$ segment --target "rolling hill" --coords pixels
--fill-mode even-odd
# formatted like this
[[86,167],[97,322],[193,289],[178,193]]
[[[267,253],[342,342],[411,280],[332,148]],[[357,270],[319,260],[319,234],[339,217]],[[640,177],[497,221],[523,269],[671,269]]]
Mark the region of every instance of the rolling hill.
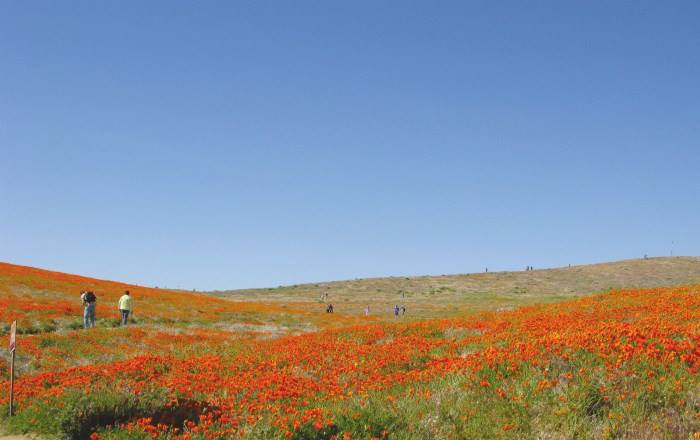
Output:
[[261,301],[318,303],[328,294],[328,301],[338,305],[335,309],[349,313],[361,313],[366,305],[374,305],[386,309],[396,302],[412,304],[414,313],[431,315],[475,309],[509,308],[526,304],[557,301],[592,293],[621,288],[646,288],[700,283],[700,257],[658,257],[656,258],[626,260],[606,263],[527,271],[496,272],[434,276],[368,278],[342,281],[325,282],[261,289],[250,289],[208,292],[213,295],[229,299],[245,301]]
[[[141,287],[3,263],[0,267],[0,315],[4,321],[18,319],[22,333],[18,339],[16,398],[17,415],[8,419],[8,396],[0,394],[0,432],[43,434],[53,438],[120,440],[129,438],[188,439],[220,438],[269,439],[600,438],[696,438],[700,434],[699,335],[700,258],[681,257],[626,261],[558,269],[461,275],[369,279],[206,294]],[[77,293],[83,289],[95,289],[99,299],[97,328],[81,330]],[[138,309],[136,325],[115,327],[115,300],[126,289],[133,291]],[[0,388],[8,388],[8,352],[0,353]],[[408,314],[393,318],[391,303],[407,304]],[[336,305],[337,314],[323,313],[325,292]],[[373,311],[367,318],[362,312],[368,303]],[[589,295],[613,288],[613,292]]]

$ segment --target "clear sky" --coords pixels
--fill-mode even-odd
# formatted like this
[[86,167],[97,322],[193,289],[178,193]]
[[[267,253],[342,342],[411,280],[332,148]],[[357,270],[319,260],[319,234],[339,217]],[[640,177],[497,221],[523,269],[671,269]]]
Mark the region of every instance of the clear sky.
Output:
[[146,285],[206,289],[263,286],[372,276],[451,273],[556,266],[671,253],[700,255],[700,2],[685,2],[443,2],[371,1],[192,2],[188,1],[0,1],[0,260]]

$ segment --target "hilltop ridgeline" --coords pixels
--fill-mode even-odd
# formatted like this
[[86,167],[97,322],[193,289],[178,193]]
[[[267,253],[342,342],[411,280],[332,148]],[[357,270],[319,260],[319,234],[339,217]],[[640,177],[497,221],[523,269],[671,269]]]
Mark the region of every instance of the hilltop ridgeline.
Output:
[[700,284],[700,257],[657,257],[655,258],[626,260],[614,262],[549,269],[432,276],[394,277],[373,278],[304,284],[263,289],[249,289],[209,292],[214,295],[239,300],[290,301],[318,301],[326,292],[333,301],[359,301],[369,298],[391,301],[404,298],[416,301],[472,303],[477,304],[507,303],[519,304],[563,299],[617,288],[647,288],[665,286]]

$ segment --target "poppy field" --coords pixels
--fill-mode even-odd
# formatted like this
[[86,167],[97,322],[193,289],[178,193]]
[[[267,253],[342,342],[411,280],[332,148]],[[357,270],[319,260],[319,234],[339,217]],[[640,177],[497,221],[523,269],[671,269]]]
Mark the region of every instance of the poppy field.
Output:
[[94,290],[98,296],[98,318],[102,318],[103,325],[116,324],[118,319],[117,300],[128,289],[137,302],[136,317],[143,323],[165,324],[190,323],[206,323],[224,320],[255,323],[262,317],[268,318],[273,315],[295,318],[298,314],[295,310],[261,302],[229,301],[187,291],[144,287],[9,264],[0,262],[0,318],[4,324],[11,320],[17,320],[24,333],[38,333],[67,328],[82,328],[82,307],[78,297],[81,290]]
[[[153,321],[130,327],[59,331],[29,335],[19,341],[27,359],[15,384],[18,413],[8,419],[6,393],[0,399],[2,423],[9,432],[30,432],[79,439],[218,439],[233,438],[292,439],[446,438],[700,438],[700,285],[668,288],[614,291],[553,304],[534,305],[506,311],[475,312],[456,318],[397,322],[371,321],[358,325],[352,320],[314,331],[271,333],[268,327],[222,325],[220,313],[230,313],[241,304],[175,291],[173,301],[193,301],[213,319],[188,321],[185,314],[170,322],[159,322],[155,311]],[[244,312],[276,313],[277,309],[268,305],[245,304]],[[62,304],[57,310],[29,309],[28,314],[55,316],[64,312]],[[161,303],[151,307],[168,309],[168,291],[159,294]],[[4,378],[0,390],[9,387]]]

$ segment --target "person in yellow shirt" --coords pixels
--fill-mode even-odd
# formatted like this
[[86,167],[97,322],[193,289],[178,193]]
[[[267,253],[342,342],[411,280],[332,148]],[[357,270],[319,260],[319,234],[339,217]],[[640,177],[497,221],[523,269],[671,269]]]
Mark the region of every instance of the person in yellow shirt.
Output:
[[121,325],[124,326],[128,324],[129,313],[130,314],[132,310],[132,299],[130,296],[130,292],[127,290],[121,297],[118,303],[118,307],[121,313]]

